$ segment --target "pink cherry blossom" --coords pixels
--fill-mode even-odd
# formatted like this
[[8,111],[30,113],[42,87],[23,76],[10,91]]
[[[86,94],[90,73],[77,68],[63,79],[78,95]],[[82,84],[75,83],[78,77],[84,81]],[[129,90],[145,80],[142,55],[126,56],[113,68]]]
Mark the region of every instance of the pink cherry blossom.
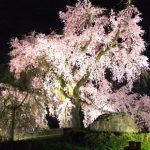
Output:
[[[139,78],[142,72],[149,69],[149,65],[148,58],[141,53],[145,50],[145,42],[142,36],[144,32],[138,23],[141,21],[140,13],[134,5],[130,6],[120,11],[117,15],[113,9],[107,15],[107,9],[92,6],[91,2],[89,0],[85,0],[82,2],[79,0],[75,6],[76,7],[67,7],[67,11],[59,13],[60,18],[64,23],[63,34],[61,35],[54,33],[47,35],[39,33],[34,33],[24,37],[20,40],[16,38],[11,41],[11,44],[13,49],[10,53],[11,58],[10,65],[11,71],[15,71],[16,77],[19,77],[22,71],[32,70],[34,68],[39,68],[40,74],[38,71],[36,78],[34,78],[32,84],[33,88],[36,88],[36,82],[41,91],[46,91],[47,102],[51,104],[51,114],[55,114],[60,122],[61,127],[66,126],[64,118],[68,121],[72,118],[71,108],[76,107],[76,101],[80,102],[84,115],[84,126],[86,127],[94,121],[98,116],[107,111],[125,111],[125,104],[131,99],[129,95],[126,100],[126,94],[124,90],[120,91],[120,97],[125,100],[119,100],[118,93],[113,91],[113,87],[106,77],[106,69],[110,70],[112,75],[111,76],[112,80],[121,83],[126,79],[128,88],[131,90],[134,82]],[[116,95],[118,99],[114,102],[115,106],[110,104],[116,99]],[[80,85],[78,89],[76,85]],[[146,102],[143,97],[143,102]],[[129,105],[132,109],[132,105]]]

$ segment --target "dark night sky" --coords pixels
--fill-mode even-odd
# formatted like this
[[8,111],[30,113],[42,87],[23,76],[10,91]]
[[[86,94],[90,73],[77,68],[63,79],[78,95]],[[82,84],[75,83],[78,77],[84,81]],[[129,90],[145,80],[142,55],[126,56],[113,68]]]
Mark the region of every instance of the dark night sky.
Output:
[[[34,30],[38,32],[46,33],[46,34],[50,33],[51,29],[56,31],[60,31],[62,27],[63,26],[58,18],[58,11],[63,10],[65,10],[65,6],[67,5],[71,5],[75,4],[76,0],[23,0],[0,0],[0,63],[8,62],[9,58],[5,56],[9,51],[9,46],[8,42],[9,42],[11,37],[21,37],[21,35],[26,34]],[[150,42],[150,10],[150,0],[134,0],[135,4],[140,10],[143,14],[144,19],[142,23],[143,28],[145,29],[146,33],[144,37],[149,44]],[[120,8],[119,0],[91,0],[92,3],[98,5],[103,6],[107,8]],[[150,56],[150,46],[149,48],[148,46],[146,54]]]

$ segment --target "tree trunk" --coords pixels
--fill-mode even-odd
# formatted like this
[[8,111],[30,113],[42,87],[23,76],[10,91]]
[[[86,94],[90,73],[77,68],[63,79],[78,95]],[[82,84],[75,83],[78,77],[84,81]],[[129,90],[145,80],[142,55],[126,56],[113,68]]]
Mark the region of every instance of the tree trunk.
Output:
[[79,103],[77,103],[75,108],[72,109],[72,127],[75,128],[81,128],[81,123],[82,119],[81,121],[80,110],[81,108]]
[[14,141],[14,137],[15,123],[15,111],[16,111],[13,107],[11,110],[11,120],[10,124],[9,137],[9,141]]

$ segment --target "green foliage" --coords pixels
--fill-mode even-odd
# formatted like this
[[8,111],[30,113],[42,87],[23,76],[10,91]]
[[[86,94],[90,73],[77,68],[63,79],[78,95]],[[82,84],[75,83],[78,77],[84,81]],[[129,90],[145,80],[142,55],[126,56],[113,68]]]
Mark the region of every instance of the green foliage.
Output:
[[[150,150],[150,133],[137,133],[139,134],[131,133],[121,133],[101,132],[93,132],[86,130],[68,129],[71,131],[67,131],[67,139],[66,136],[59,135],[61,136],[57,136],[53,135],[63,131],[57,130],[59,131],[51,130],[44,130],[38,131],[32,134],[32,136],[28,136],[28,140],[30,137],[30,141],[34,142],[38,144],[38,143],[42,144],[43,148],[43,150],[52,150],[50,149],[57,150],[63,150],[61,149],[70,150],[74,149],[77,150],[92,150],[90,149],[97,150],[122,150],[125,148],[124,147],[128,146],[129,142],[130,141],[141,142],[142,150]],[[80,138],[80,139],[77,138],[81,137]]]
[[150,150],[150,134],[148,133],[137,133],[139,134],[131,133],[116,133],[106,132],[102,132],[100,133],[90,133],[86,135],[86,140],[85,140],[88,145],[96,145],[96,148],[100,150],[102,149],[103,150],[123,150],[124,148],[124,147],[128,146],[128,142],[130,141],[134,141],[141,142],[142,146],[142,150]]

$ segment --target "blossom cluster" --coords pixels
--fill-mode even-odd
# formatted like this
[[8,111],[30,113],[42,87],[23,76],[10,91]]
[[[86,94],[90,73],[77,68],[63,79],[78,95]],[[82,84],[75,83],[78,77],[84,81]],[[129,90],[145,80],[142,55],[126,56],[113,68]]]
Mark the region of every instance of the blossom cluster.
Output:
[[[84,118],[83,122],[86,127],[95,120],[98,116],[106,111],[112,111],[110,99],[113,93],[111,81],[110,83],[106,77],[107,68],[111,71],[111,79],[120,83],[126,80],[128,88],[132,89],[133,82],[138,79],[142,72],[149,68],[148,58],[141,53],[145,50],[145,42],[142,37],[144,32],[138,23],[141,22],[140,13],[135,6],[131,5],[117,13],[113,10],[109,10],[102,8],[92,6],[91,2],[87,0],[82,1],[84,2],[78,1],[75,7],[67,7],[67,11],[59,13],[61,19],[64,24],[63,34],[61,35],[54,33],[47,35],[34,33],[19,40],[16,38],[11,41],[11,44],[13,49],[10,53],[11,59],[10,64],[11,70],[15,72],[16,76],[19,76],[22,71],[31,70],[34,68],[40,68],[41,73],[38,74],[33,83],[36,85],[36,81],[42,84],[39,84],[40,88],[46,91],[48,102],[55,106],[50,110],[57,112],[55,113],[60,123],[61,127],[65,126],[64,118],[68,116],[67,120],[71,118],[71,113],[70,109],[75,105],[75,99],[81,102],[81,106],[84,113]],[[64,113],[66,109],[68,113]],[[126,104],[126,101],[122,102]]]

